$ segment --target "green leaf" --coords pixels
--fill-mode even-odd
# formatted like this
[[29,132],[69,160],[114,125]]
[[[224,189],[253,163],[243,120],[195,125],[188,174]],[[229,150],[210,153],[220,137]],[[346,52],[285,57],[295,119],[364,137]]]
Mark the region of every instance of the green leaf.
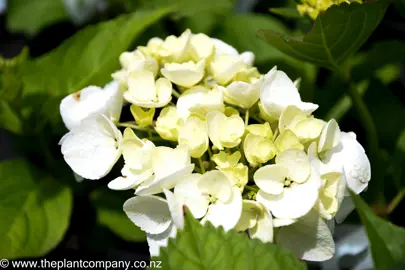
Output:
[[218,38],[230,44],[241,52],[248,50],[253,52],[256,58],[255,62],[260,63],[258,64],[277,58],[284,57],[284,54],[263,41],[257,38],[256,33],[258,29],[265,28],[270,28],[275,29],[275,31],[281,32],[287,34],[289,31],[282,22],[270,16],[254,14],[228,14],[221,23],[217,34]]
[[273,244],[268,243],[266,244],[256,239],[249,239],[246,234],[240,233],[233,231],[224,232],[223,228],[215,228],[209,223],[203,226],[187,212],[185,219],[185,229],[182,231],[178,231],[175,239],[169,239],[168,247],[160,249],[160,254],[158,258],[151,258],[154,260],[158,260],[162,261],[162,268],[169,270],[177,270],[181,269],[194,270],[204,269],[226,270],[230,269],[237,270],[244,270],[246,269],[257,270],[261,269],[266,270],[270,269],[275,270],[280,269],[306,269],[306,265],[298,261],[291,252]]
[[24,94],[35,94],[39,92],[50,95],[57,96],[65,95],[79,90],[89,85],[103,85],[111,80],[111,73],[119,68],[119,55],[126,50],[130,46],[132,41],[136,38],[148,27],[160,19],[170,11],[169,9],[162,9],[155,11],[138,11],[134,13],[123,15],[113,20],[90,26],[80,31],[75,35],[67,40],[60,46],[46,55],[27,63],[23,70]]
[[4,101],[0,101],[0,127],[13,133],[18,134],[22,133],[23,129],[23,124],[21,120],[17,114],[11,107],[9,104]]
[[8,2],[7,26],[10,31],[17,32],[23,32],[29,34],[33,34],[45,27],[54,23],[68,19],[67,13],[61,0],[13,0]]
[[32,165],[21,159],[11,160],[0,163],[0,248],[0,258],[14,259],[43,256],[55,247],[62,239],[68,227],[72,208],[72,194],[70,189],[64,186],[51,177],[36,170]]
[[142,242],[146,240],[146,234],[131,222],[123,210],[123,205],[126,199],[134,193],[132,191],[131,195],[124,193],[128,196],[123,196],[122,192],[113,191],[102,188],[104,189],[99,189],[92,192],[91,197],[93,204],[96,209],[98,222],[108,228],[117,235],[127,241],[138,242]]
[[378,270],[383,269],[395,269],[391,267],[405,260],[405,230],[392,224],[385,220],[376,216],[363,200],[357,195],[351,192],[351,196],[365,228],[370,242],[371,251],[376,269]]
[[375,1],[362,4],[355,3],[349,4],[345,3],[333,6],[318,16],[311,31],[303,37],[298,38],[282,35],[276,29],[266,30],[261,30],[258,32],[259,36],[278,49],[287,54],[298,59],[306,61],[334,70],[340,70],[340,63],[344,61],[348,56],[358,50],[360,47],[368,38],[383,18],[389,1]]

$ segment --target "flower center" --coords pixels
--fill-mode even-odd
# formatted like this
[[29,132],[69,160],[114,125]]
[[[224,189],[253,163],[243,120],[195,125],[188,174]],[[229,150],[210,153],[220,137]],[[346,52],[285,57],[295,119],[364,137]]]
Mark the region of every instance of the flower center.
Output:
[[286,177],[284,181],[284,187],[290,187],[290,185],[294,182]]

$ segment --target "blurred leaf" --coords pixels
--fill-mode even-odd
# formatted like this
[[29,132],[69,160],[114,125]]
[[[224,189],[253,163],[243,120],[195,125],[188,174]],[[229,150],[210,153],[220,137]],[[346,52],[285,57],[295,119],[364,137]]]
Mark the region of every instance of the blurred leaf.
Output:
[[[375,74],[377,75],[382,72],[387,72],[386,67],[392,67],[392,64],[397,64],[399,69],[399,66],[405,58],[405,42],[397,40],[391,40],[389,41],[384,41],[376,42],[370,50],[366,52],[359,53],[356,57],[356,63],[353,63],[353,67],[351,71],[352,77],[353,80],[358,81],[371,76],[371,75]],[[387,77],[384,77],[383,80],[387,80]],[[392,71],[392,69],[388,71]]]
[[13,110],[9,104],[4,101],[0,100],[0,128],[4,129],[16,134],[22,133],[23,129],[23,125],[17,113]]
[[305,17],[300,14],[295,7],[283,7],[281,8],[270,8],[270,12],[279,15],[288,19],[305,19]]
[[207,11],[212,11],[218,13],[231,10],[233,7],[233,0],[203,0],[205,1],[197,0],[139,0],[140,4],[142,8],[153,9],[159,9],[163,7],[168,7],[172,8],[176,13],[176,17],[188,16],[192,16],[199,13]]
[[256,239],[249,239],[246,234],[238,233],[233,230],[226,232],[222,228],[215,228],[208,222],[203,226],[188,212],[185,218],[185,227],[183,231],[178,231],[175,239],[169,239],[169,245],[165,248],[161,248],[159,257],[151,259],[162,261],[162,268],[169,270],[187,269],[188,270],[206,269],[225,270],[231,269],[236,270],[242,270],[249,269],[254,270],[263,269],[306,269],[306,265],[296,259],[292,253],[276,245],[269,243],[266,244]]
[[203,33],[207,35],[210,35],[219,20],[218,15],[213,12],[209,11],[204,11],[206,12],[201,12],[188,17],[183,18],[179,23],[181,30],[181,32],[186,31],[184,30],[189,29],[194,33]]
[[166,9],[162,9],[155,11],[138,11],[134,13],[122,15],[116,19],[90,26],[80,31],[75,35],[67,40],[60,46],[46,55],[27,63],[23,71],[24,91],[25,94],[42,92],[40,93],[56,96],[62,96],[79,90],[89,85],[103,85],[111,80],[111,73],[119,68],[119,55],[128,48],[133,40],[139,36],[139,34],[152,24],[160,19],[171,10]]
[[45,27],[54,23],[68,19],[68,16],[63,5],[62,0],[13,0],[8,2],[7,26],[10,31],[15,32],[23,32],[29,34],[33,34]]
[[45,175],[34,168],[24,160],[19,159],[15,160],[10,160],[0,163],[0,196],[1,200],[0,205],[0,258],[14,259],[32,257],[39,257],[44,255],[54,248],[62,239],[68,227],[72,208],[72,197],[71,190],[58,182],[50,176]]
[[405,258],[405,230],[392,224],[385,220],[376,216],[363,200],[357,195],[352,192],[350,192],[354,203],[364,225],[370,242],[371,252],[373,257],[375,268],[376,270],[385,269],[395,269],[391,266],[396,265],[400,262],[404,262]]
[[[146,240],[146,236],[145,233],[132,223],[124,212],[123,209],[123,205],[125,201],[130,196],[123,196],[122,192],[113,191],[102,188],[104,189],[99,189],[92,192],[91,197],[94,206],[97,212],[98,222],[108,228],[117,235],[127,241],[138,242],[142,242]],[[133,192],[130,194],[133,195]]]
[[230,44],[240,51],[248,50],[253,52],[256,58],[255,62],[260,63],[266,62],[275,58],[284,57],[284,54],[258,38],[256,35],[257,30],[263,28],[271,28],[278,32],[289,34],[289,30],[284,25],[281,21],[270,16],[254,14],[228,14],[221,23],[217,34],[218,38]]
[[286,36],[274,29],[268,30],[261,30],[258,32],[259,36],[275,47],[287,54],[301,60],[307,61],[333,70],[340,70],[340,63],[344,61],[348,56],[359,49],[361,45],[365,42],[383,18],[388,5],[387,1],[375,1],[362,4],[353,3],[349,5],[345,3],[333,6],[318,16],[311,31],[303,37],[299,38]]
[[371,108],[370,112],[376,124],[379,138],[382,146],[386,148],[390,152],[394,150],[396,141],[396,139],[400,133],[405,127],[405,123],[402,118],[405,114],[405,106],[393,93],[389,87],[382,84],[383,83],[373,77],[370,81],[369,87],[363,98],[368,107]]
[[[325,121],[329,121],[330,119],[334,119],[339,122],[347,112],[349,112],[352,107],[352,102],[351,98],[347,95],[343,94],[341,98],[336,101],[338,102],[330,102],[335,104],[332,107],[328,106],[330,108],[325,117],[324,118]],[[361,96],[363,96],[366,91],[368,87],[369,83],[367,80],[363,80],[365,81],[360,82],[354,86]]]
[[285,54],[257,37],[256,31],[261,28],[270,28],[275,29],[279,32],[288,34],[289,30],[279,20],[269,16],[254,14],[230,14],[224,17],[216,32],[213,36],[218,38],[234,46],[239,52],[248,51],[252,51],[255,55],[255,62],[261,72],[266,73],[277,64],[279,69],[284,71],[294,80],[302,76],[302,81],[300,89],[301,94],[304,100],[310,101],[312,98],[317,69],[311,64],[300,61]]

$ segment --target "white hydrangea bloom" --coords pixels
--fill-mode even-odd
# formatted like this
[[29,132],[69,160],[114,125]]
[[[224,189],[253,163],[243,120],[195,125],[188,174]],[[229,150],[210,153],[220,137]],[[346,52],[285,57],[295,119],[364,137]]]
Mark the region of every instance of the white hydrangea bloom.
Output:
[[322,219],[316,212],[312,211],[301,218],[295,223],[291,225],[281,227],[277,235],[277,243],[284,247],[289,249],[300,259],[311,261],[324,261],[329,259],[333,256],[335,248],[335,244],[331,233],[325,222]]
[[147,234],[147,240],[149,247],[151,256],[159,256],[159,248],[167,246],[168,239],[176,236],[177,229],[183,229],[184,223],[183,211],[182,206],[178,203],[173,194],[168,190],[164,190],[166,199],[151,195],[145,196],[137,196],[129,199],[125,202],[123,207],[124,211],[132,222]]
[[186,205],[190,210],[194,217],[201,218],[203,223],[207,221],[211,222],[215,227],[222,226],[226,231],[234,228],[240,218],[242,210],[242,197],[238,188],[233,186],[225,174],[217,170],[213,170],[202,175],[194,174],[180,182],[175,186],[174,193],[180,203]]
[[140,195],[148,195],[160,193],[165,189],[171,189],[185,176],[193,172],[194,166],[191,162],[188,148],[183,145],[179,145],[174,149],[162,146],[156,147],[152,150],[152,165],[154,176],[153,180],[147,185],[138,187],[135,194]]
[[302,150],[296,149],[289,149],[277,155],[276,160],[276,164],[272,165],[267,165],[257,170],[253,177],[256,184],[260,189],[257,195],[257,201],[263,203],[272,213],[276,218],[283,218],[292,219],[301,217],[307,214],[313,207],[318,199],[319,188],[321,187],[321,180],[318,169],[314,165],[310,163],[308,157]]
[[369,160],[364,149],[356,139],[355,133],[350,133],[340,132],[340,143],[335,147],[328,151],[326,151],[322,160],[329,169],[330,170],[339,170],[343,167],[346,177],[347,184],[350,189],[357,194],[363,191],[367,187],[371,177],[371,168]]
[[288,76],[284,72],[276,70],[276,68],[271,69],[265,76],[264,82],[261,88],[260,101],[264,112],[272,117],[279,118],[282,112],[290,105],[294,105],[309,114],[316,110],[318,107],[318,105],[311,103],[307,103],[302,101],[297,88]]
[[195,85],[202,80],[204,74],[205,60],[202,60],[197,63],[193,63],[192,61],[180,64],[176,63],[166,63],[163,69],[161,69],[161,73],[168,79],[173,83],[185,87],[191,87]]
[[170,81],[165,78],[160,78],[155,81],[154,74],[150,71],[138,71],[130,74],[128,80],[128,91],[124,92],[124,98],[129,102],[138,106],[148,108],[164,107],[166,105],[171,101],[172,96],[172,85]]
[[235,48],[221,40],[214,38],[210,38],[214,41],[215,47],[215,52],[218,56],[219,55],[223,54],[228,55],[235,57],[239,57],[244,63],[250,66],[252,66],[254,62],[255,58],[255,56],[252,52],[248,51],[241,54],[239,54],[239,53]]
[[113,121],[119,120],[122,108],[123,99],[122,92],[118,83],[114,81],[102,88],[95,86],[90,86],[83,89],[66,97],[61,101],[60,108],[60,113],[65,126],[70,130],[80,125],[82,120],[92,115],[103,114]]
[[217,111],[222,112],[225,110],[223,100],[223,96],[222,92],[216,89],[210,90],[204,87],[200,86],[195,86],[184,92],[179,98],[177,102],[177,113],[181,119],[186,120],[193,112],[203,117],[205,117],[208,112],[213,111]]
[[80,125],[74,128],[61,139],[59,143],[61,146],[61,151],[67,164],[71,167],[74,172],[87,179],[99,179],[107,175],[121,155],[121,150],[122,134],[106,115],[97,115],[84,119]]

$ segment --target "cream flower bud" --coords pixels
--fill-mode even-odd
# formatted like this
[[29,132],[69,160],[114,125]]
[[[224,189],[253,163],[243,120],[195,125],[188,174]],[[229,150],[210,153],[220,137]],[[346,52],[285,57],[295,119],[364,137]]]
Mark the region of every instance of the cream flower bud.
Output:
[[142,127],[146,127],[152,125],[153,119],[155,112],[155,108],[147,108],[145,109],[141,107],[135,105],[131,105],[130,108],[130,110],[138,126]]
[[205,60],[202,60],[195,64],[191,61],[184,63],[180,64],[176,63],[166,63],[163,69],[161,69],[161,73],[168,79],[172,82],[178,85],[185,87],[191,87],[195,85],[203,79],[204,73]]
[[132,72],[128,79],[128,90],[124,94],[124,98],[129,102],[138,106],[148,108],[164,107],[166,105],[171,101],[172,87],[170,81],[164,78],[160,78],[156,81],[155,81],[153,73],[149,71]]
[[280,132],[284,132],[287,129],[293,131],[296,136],[303,142],[307,142],[315,139],[319,137],[324,126],[324,121],[317,119],[295,106],[288,106],[282,113],[279,120],[279,128]]
[[277,153],[277,149],[271,140],[267,139],[264,137],[256,135],[250,133],[245,137],[243,146],[246,158],[250,164],[254,167],[260,164],[265,163],[274,157]]
[[206,123],[202,120],[197,117],[191,115],[184,123],[179,130],[178,140],[179,144],[185,145],[189,148],[190,152],[190,156],[194,158],[199,158],[207,151],[208,147],[208,137],[206,129]]
[[66,97],[61,101],[60,108],[60,113],[65,126],[70,130],[80,125],[82,120],[92,115],[103,114],[113,121],[119,120],[123,103],[122,90],[117,82],[111,82],[104,87],[104,89],[96,86],[90,86],[83,89]]
[[301,144],[299,139],[291,130],[287,129],[277,137],[274,143],[278,151],[282,152],[289,149],[294,148],[303,150],[304,149],[304,145],[302,143]]
[[249,83],[241,81],[237,81],[233,82],[224,89],[224,100],[229,103],[243,108],[247,109],[251,107],[259,100],[260,96],[260,89],[263,82],[262,78],[253,83]]
[[211,38],[213,41],[215,45],[215,51],[217,55],[221,55],[223,54],[238,57],[247,65],[252,66],[254,62],[255,58],[254,54],[250,51],[244,52],[241,55],[235,48],[221,40],[215,38]]
[[213,76],[214,80],[220,84],[225,85],[229,83],[234,77],[234,76],[244,68],[245,68],[245,63],[239,58],[224,54],[222,55],[216,55],[210,65],[210,70]]
[[237,225],[234,227],[238,231],[245,231],[249,229],[250,234],[251,238],[256,238],[266,243],[269,242],[273,242],[273,220],[271,215],[267,209],[260,203],[255,201],[247,200],[243,200],[242,213]]
[[178,139],[178,135],[179,129],[183,122],[183,121],[178,115],[177,108],[173,106],[169,106],[164,108],[163,109],[160,113],[159,117],[157,118],[156,125],[155,129],[162,138],[166,140],[177,141]]
[[204,59],[211,60],[215,52],[215,48],[214,43],[211,38],[204,34],[196,34],[191,37],[190,46],[190,55],[193,60],[197,62]]
[[130,71],[139,71],[146,70],[151,71],[156,77],[158,70],[159,66],[157,61],[153,58],[145,55],[140,51],[136,50],[132,52],[125,52],[120,55],[119,59],[122,67],[127,70]]
[[248,167],[241,163],[239,163],[232,167],[218,169],[226,175],[234,187],[237,187],[240,191],[242,193],[246,184],[248,183]]
[[159,53],[163,61],[167,63],[174,62],[181,63],[188,60],[188,56],[189,52],[190,42],[192,35],[191,31],[188,29],[182,33],[180,37],[170,36],[167,37],[161,47]]
[[215,88],[211,90],[201,86],[196,86],[184,92],[179,98],[177,102],[177,108],[179,117],[185,120],[189,117],[191,113],[197,114],[203,117],[205,117],[208,112],[215,111],[224,112],[223,96],[222,92]]
[[212,156],[212,160],[217,164],[217,168],[224,169],[232,167],[235,167],[238,163],[241,157],[241,153],[238,151],[237,151],[232,154],[231,155],[224,151],[220,151],[219,153]]
[[241,142],[241,138],[244,134],[245,128],[243,119],[239,116],[235,115],[228,117],[220,112],[209,112],[207,115],[207,119],[208,133],[209,137],[212,142],[218,149],[223,150],[224,147],[231,148],[236,147]]
[[279,118],[282,112],[290,105],[294,105],[309,114],[316,110],[318,107],[318,105],[310,103],[302,102],[298,90],[294,84],[288,76],[282,71],[278,71],[274,68],[265,75],[265,80],[261,88],[260,100],[262,107],[266,114],[276,118]]
[[257,135],[265,138],[272,141],[274,136],[272,130],[269,123],[267,122],[263,124],[253,124],[249,125],[246,127],[247,131],[255,135]]

